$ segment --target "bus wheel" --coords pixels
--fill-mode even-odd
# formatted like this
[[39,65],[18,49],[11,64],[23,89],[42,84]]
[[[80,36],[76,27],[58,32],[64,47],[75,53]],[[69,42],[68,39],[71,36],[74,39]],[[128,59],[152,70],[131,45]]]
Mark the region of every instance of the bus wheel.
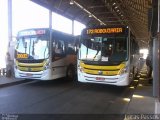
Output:
[[73,68],[73,66],[69,66],[67,69],[67,71],[66,76],[67,80],[74,80],[75,76],[74,66]]

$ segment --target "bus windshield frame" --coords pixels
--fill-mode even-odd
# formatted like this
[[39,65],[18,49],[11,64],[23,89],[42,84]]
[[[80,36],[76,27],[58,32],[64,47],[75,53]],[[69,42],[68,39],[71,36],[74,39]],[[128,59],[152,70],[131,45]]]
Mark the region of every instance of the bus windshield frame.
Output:
[[[120,63],[128,60],[129,58],[129,46],[128,34],[117,34],[119,35],[113,34],[94,34],[90,35],[86,34],[82,34],[81,37],[81,41],[80,48],[79,52],[78,59],[80,59],[83,61],[91,63],[97,63],[98,61],[98,65],[100,63]],[[105,53],[105,46],[107,51]]]
[[15,58],[17,59],[19,59],[24,60],[22,59],[29,60],[37,60],[48,59],[49,57],[49,38],[45,34],[43,35],[38,35],[24,36],[18,37],[16,47]]

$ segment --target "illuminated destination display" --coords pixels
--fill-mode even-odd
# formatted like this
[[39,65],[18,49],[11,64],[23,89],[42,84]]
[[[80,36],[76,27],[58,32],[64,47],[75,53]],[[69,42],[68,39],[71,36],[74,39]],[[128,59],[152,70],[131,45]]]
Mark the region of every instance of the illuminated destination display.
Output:
[[17,54],[17,58],[24,58],[22,59],[27,58],[28,58],[28,55],[26,54]]
[[117,33],[122,33],[123,32],[123,28],[97,28],[95,29],[87,29],[86,33],[87,31],[87,34],[104,34]]
[[44,30],[25,30],[27,31],[23,31],[19,32],[19,36],[25,36],[38,35],[42,35],[46,33],[46,31]]

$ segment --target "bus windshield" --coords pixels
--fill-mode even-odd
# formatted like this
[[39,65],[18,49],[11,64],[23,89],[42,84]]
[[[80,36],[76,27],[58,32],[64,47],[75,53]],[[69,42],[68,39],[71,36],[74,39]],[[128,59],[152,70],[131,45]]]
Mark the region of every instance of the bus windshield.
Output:
[[79,58],[86,61],[96,61],[113,62],[120,62],[124,61],[128,59],[127,52],[127,38],[125,37],[96,37],[88,36],[84,38],[81,39],[83,39],[81,43],[80,50]]
[[[16,53],[17,54],[16,57],[18,59],[22,59],[27,58],[25,59],[30,59],[34,60],[33,59],[37,60],[41,59],[45,59],[49,57],[49,49],[48,45],[49,47],[48,43],[49,45],[48,41],[49,42],[46,37],[42,36],[37,36],[33,37],[22,37],[17,40]],[[23,56],[25,53],[27,57],[23,57]],[[22,57],[21,55],[22,53]]]

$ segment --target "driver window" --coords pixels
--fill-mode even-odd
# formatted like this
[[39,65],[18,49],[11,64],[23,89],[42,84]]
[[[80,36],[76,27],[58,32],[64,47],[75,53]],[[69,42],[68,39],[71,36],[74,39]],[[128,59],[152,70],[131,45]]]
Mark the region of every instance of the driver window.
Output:
[[113,43],[112,39],[108,39],[104,38],[104,40],[102,44],[102,56],[106,56],[105,57],[107,56],[111,56],[113,52]]
[[117,43],[116,50],[118,52],[123,52],[124,49],[122,44],[121,43]]

